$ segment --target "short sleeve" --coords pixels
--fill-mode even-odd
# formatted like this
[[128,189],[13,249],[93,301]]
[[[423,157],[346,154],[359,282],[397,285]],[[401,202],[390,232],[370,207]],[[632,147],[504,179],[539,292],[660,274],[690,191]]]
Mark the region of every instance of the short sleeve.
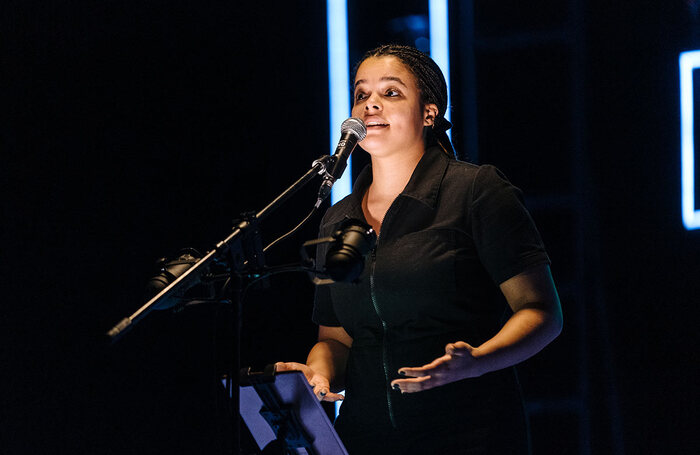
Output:
[[314,306],[312,315],[312,319],[315,324],[333,327],[337,327],[341,325],[336,316],[333,308],[329,285],[321,285],[316,287],[314,301]]
[[[330,289],[330,285],[319,285],[315,286],[314,305],[312,315],[312,321],[319,325],[329,326],[334,327],[341,326],[333,308],[333,304]],[[327,244],[322,244],[317,246],[316,257],[316,268],[319,269],[323,268],[325,261],[325,257],[328,246]],[[324,237],[329,235],[332,227],[325,224],[325,215],[319,232],[319,238]]]
[[497,168],[485,164],[478,171],[473,183],[471,208],[470,213],[473,238],[481,261],[488,273],[496,284],[500,284],[531,266],[550,262],[539,233],[524,204],[522,193],[517,187],[513,186]]

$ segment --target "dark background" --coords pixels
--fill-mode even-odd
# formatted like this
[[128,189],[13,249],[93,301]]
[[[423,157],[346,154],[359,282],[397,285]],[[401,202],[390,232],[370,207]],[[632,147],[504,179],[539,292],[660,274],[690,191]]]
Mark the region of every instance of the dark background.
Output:
[[[227,449],[228,419],[216,378],[225,362],[225,311],[205,305],[174,315],[165,311],[150,315],[117,346],[107,350],[100,335],[140,306],[145,281],[156,271],[155,260],[189,246],[206,250],[226,235],[239,212],[261,208],[308,169],[311,162],[329,149],[325,2],[278,2],[244,5],[228,1],[6,2],[2,8],[1,112],[2,258],[2,387],[0,451],[7,453],[220,453]],[[524,385],[549,386],[565,395],[572,375],[587,378],[577,410],[564,415],[531,399],[534,453],[580,453],[581,421],[586,421],[591,453],[692,453],[697,446],[697,305],[700,293],[700,232],[683,229],[680,211],[678,52],[699,47],[695,1],[583,3],[575,22],[583,59],[580,109],[570,118],[570,89],[560,76],[564,50],[544,44],[538,52],[476,52],[479,149],[470,149],[459,98],[467,90],[465,69],[454,63],[452,85],[456,146],[477,160],[497,165],[531,196],[573,190],[587,207],[576,216],[533,197],[533,213],[552,255],[555,278],[561,283],[566,324],[561,339],[524,367]],[[303,274],[274,277],[271,290],[252,290],[244,308],[243,364],[261,367],[276,360],[303,360],[316,334],[310,320],[312,287]],[[488,38],[549,27],[571,13],[558,2],[475,2],[476,33]],[[428,13],[423,2],[358,2],[350,17],[351,59],[381,41],[405,39],[385,18]],[[313,184],[263,224],[267,242],[292,227],[310,208],[316,191]],[[301,241],[315,237],[318,219],[267,257],[272,265],[295,260]],[[586,251],[581,280],[586,293],[567,298],[568,267],[577,251]],[[460,37],[460,4],[452,1],[453,38]],[[571,232],[584,232],[579,249],[562,247]],[[583,133],[574,146],[561,131],[575,124]],[[586,169],[584,181],[565,179],[571,166]]]

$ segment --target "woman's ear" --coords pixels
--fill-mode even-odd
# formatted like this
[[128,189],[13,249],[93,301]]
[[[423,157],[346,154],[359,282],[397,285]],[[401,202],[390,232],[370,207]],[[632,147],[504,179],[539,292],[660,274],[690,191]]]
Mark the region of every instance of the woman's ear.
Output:
[[431,127],[433,126],[439,112],[436,104],[426,104],[424,108],[424,121],[423,125]]

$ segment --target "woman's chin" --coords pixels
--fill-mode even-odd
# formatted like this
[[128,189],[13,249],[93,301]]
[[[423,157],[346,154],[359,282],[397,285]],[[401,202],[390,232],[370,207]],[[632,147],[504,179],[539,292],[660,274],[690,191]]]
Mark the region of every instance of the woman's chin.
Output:
[[368,134],[363,141],[358,144],[366,151],[371,154],[376,153],[380,153],[386,149],[390,147],[390,141],[386,140],[389,138],[374,134]]
[[374,141],[367,141],[365,140],[358,144],[362,149],[371,155],[380,151],[381,150],[381,146]]

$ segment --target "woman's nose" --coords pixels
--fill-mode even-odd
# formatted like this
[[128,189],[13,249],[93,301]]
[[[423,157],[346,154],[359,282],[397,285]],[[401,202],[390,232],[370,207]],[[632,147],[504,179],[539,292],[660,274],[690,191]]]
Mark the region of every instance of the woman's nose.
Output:
[[373,95],[368,98],[366,103],[365,106],[365,110],[369,111],[374,110],[381,110],[382,108],[381,102],[378,98],[377,96]]

